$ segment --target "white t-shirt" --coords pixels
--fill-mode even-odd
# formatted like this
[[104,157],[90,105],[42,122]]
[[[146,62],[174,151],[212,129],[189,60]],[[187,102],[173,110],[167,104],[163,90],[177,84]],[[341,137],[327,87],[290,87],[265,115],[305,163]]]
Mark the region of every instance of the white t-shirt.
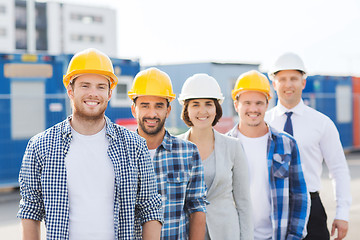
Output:
[[249,138],[238,132],[238,136],[241,140],[247,159],[249,168],[250,184],[250,191],[252,202],[253,213],[254,229],[254,240],[260,240],[271,239],[273,234],[271,219],[271,211],[270,190],[267,157],[267,148],[268,134],[258,138]]
[[204,179],[207,189],[211,189],[210,188],[214,180],[216,172],[215,152],[216,151],[212,151],[212,152],[206,159],[202,161],[204,169]]
[[82,135],[72,129],[73,138],[71,142],[69,151],[65,158],[65,162],[67,174],[67,180],[69,200],[69,234],[70,240],[93,240],[97,239],[108,240],[115,240],[114,221],[114,188],[115,176],[112,163],[107,153],[109,142],[105,135],[105,128],[95,135]]
[[150,156],[153,161],[153,159],[154,158],[156,151],[156,149],[149,149]]

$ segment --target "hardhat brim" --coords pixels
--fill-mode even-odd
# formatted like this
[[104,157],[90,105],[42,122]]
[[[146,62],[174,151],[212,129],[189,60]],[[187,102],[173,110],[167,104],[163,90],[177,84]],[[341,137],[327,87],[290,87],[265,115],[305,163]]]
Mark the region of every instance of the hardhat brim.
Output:
[[186,100],[197,99],[215,99],[219,102],[220,106],[223,102],[225,98],[226,97],[219,97],[215,98],[214,96],[195,96],[197,97],[185,96],[186,97],[179,96],[178,100],[181,105],[183,105]]
[[130,92],[128,92],[128,97],[132,100],[136,99],[137,97],[146,96],[154,96],[164,98],[168,100],[169,102],[173,101],[176,97],[176,95],[174,94],[168,95],[168,96],[152,94],[147,95],[145,94],[140,94],[140,95],[133,92],[128,91]]
[[111,81],[110,88],[112,91],[116,86],[118,82],[118,79],[114,73],[108,71],[96,70],[88,69],[84,69],[86,70],[75,70],[63,76],[63,83],[65,87],[66,88],[67,88],[69,84],[72,77],[76,75],[87,74],[96,74],[103,75],[109,77],[110,77]]
[[272,98],[271,93],[270,91],[269,93],[263,90],[257,89],[239,89],[236,91],[232,91],[232,99],[235,101],[237,97],[238,95],[239,97],[239,94],[246,92],[253,91],[263,93],[267,98],[269,100]]
[[270,80],[273,81],[275,77],[276,74],[282,71],[289,70],[293,70],[298,71],[302,73],[303,79],[306,79],[307,78],[307,74],[304,70],[300,69],[289,68],[285,68],[283,69],[282,69],[274,71],[270,71],[268,74]]

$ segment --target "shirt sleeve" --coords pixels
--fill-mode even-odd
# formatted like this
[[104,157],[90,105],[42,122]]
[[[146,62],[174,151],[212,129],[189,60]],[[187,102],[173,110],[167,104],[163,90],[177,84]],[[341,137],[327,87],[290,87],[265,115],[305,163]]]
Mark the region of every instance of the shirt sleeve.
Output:
[[301,165],[299,151],[295,139],[291,143],[292,147],[291,156],[291,160],[289,168],[289,222],[287,235],[286,239],[302,239],[306,234],[306,229],[307,221],[309,216],[310,204],[308,193]]
[[329,170],[329,176],[333,181],[333,185],[336,197],[335,198],[337,203],[336,210],[336,214],[335,218],[338,219],[348,221],[349,217],[350,206],[352,201],[350,187],[350,175],[344,152],[341,143],[340,139],[339,134],[334,123],[330,119],[326,125],[324,129],[324,133],[320,141],[320,147],[326,164]]
[[189,180],[186,191],[185,207],[185,211],[189,214],[200,211],[201,212],[206,212],[206,203],[207,205],[206,196],[206,190],[204,178],[204,171],[202,163],[197,147],[193,145],[192,159],[191,164],[191,170]]
[[35,148],[35,144],[31,138],[28,144],[24,154],[20,171],[19,176],[20,193],[21,197],[19,208],[19,213],[18,211],[17,217],[23,219],[31,219],[39,221],[43,220],[45,214],[44,205],[41,186],[41,173],[42,167],[40,163],[40,159],[37,153]]
[[236,138],[236,144],[233,145],[234,149],[235,149],[233,175],[233,194],[237,209],[239,218],[240,228],[240,239],[253,239],[253,226],[254,228],[252,217],[252,207],[250,194],[248,166],[242,144]]
[[141,225],[148,221],[156,220],[163,223],[163,214],[161,198],[157,191],[157,186],[155,174],[153,164],[152,164],[149,152],[144,142],[140,145],[140,149],[138,151],[139,181],[137,197],[136,212],[140,217],[140,221]]

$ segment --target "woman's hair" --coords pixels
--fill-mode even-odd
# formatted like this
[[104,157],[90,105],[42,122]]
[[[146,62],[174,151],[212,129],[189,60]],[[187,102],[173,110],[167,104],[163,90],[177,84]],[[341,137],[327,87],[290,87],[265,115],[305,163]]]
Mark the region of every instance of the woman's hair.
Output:
[[[189,127],[193,126],[193,124],[190,120],[188,111],[189,101],[194,99],[186,99],[183,106],[181,115],[181,119],[185,122],[185,124]],[[222,116],[222,108],[217,99],[210,98],[212,101],[213,99],[216,109],[216,115],[212,124],[212,126],[215,126],[219,120]]]

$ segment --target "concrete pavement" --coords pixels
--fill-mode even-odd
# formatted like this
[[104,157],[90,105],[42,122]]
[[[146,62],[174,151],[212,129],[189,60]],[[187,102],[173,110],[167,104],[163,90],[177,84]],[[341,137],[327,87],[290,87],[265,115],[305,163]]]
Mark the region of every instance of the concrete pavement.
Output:
[[[356,240],[360,239],[360,153],[346,154],[351,176],[351,182],[352,204],[350,209],[350,213],[349,230],[346,239],[351,240]],[[334,193],[332,184],[328,176],[328,172],[326,167],[324,167],[322,178],[322,189],[320,195],[328,216],[328,227],[330,232],[331,227],[335,214],[336,207],[334,199]],[[330,239],[334,239],[333,237]]]
[[[19,221],[16,217],[20,197],[18,191],[4,192],[0,192],[0,240],[20,240],[20,226]],[[351,190],[353,199],[350,214],[350,218],[349,231],[347,237],[344,239],[351,240],[356,240],[360,239],[360,153],[351,153],[346,155],[348,162],[351,175]],[[332,184],[328,177],[328,172],[325,166],[322,177],[322,189],[320,192],[321,198],[328,215],[328,223],[329,229],[331,229],[331,225],[335,215],[335,204]],[[42,224],[42,232],[44,233],[44,224]],[[42,239],[45,240],[45,234],[43,234]]]

